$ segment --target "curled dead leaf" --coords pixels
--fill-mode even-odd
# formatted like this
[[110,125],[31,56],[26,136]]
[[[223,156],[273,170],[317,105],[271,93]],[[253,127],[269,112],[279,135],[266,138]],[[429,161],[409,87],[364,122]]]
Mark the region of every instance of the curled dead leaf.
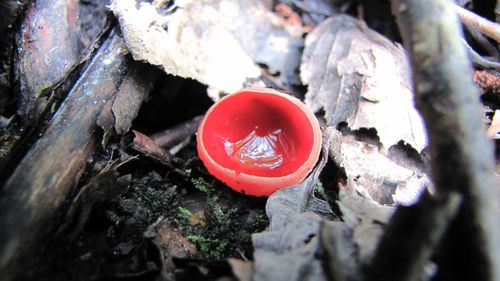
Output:
[[301,79],[308,87],[305,101],[315,111],[324,110],[327,124],[335,128],[341,123],[346,123],[351,129],[370,128],[375,128],[384,147],[388,148],[402,140],[409,144],[419,152],[427,145],[427,138],[422,120],[418,112],[414,109],[411,82],[409,74],[410,70],[406,54],[400,45],[394,44],[381,35],[370,29],[361,21],[346,15],[336,15],[329,18],[317,26],[307,37],[301,67]]

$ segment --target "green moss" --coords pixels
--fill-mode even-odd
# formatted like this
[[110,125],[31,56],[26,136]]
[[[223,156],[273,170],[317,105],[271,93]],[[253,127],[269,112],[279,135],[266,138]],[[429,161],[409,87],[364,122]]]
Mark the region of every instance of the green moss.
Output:
[[203,192],[204,193],[209,193],[213,190],[211,187],[211,185],[202,178],[200,177],[196,178],[191,179],[191,181],[196,189],[197,189]]
[[229,242],[227,239],[213,239],[200,236],[196,235],[190,235],[186,238],[195,243],[202,254],[208,258],[220,259],[224,257],[223,256]]
[[325,192],[324,187],[321,181],[318,181],[315,186],[314,189],[315,192],[321,193],[321,194]]
[[15,138],[12,135],[6,128],[0,130],[0,160],[7,156],[9,154],[13,147],[15,142]]
[[123,195],[119,205],[120,212],[107,214],[108,219],[115,225],[121,224],[128,225],[126,229],[131,229],[130,224],[135,225],[136,232],[125,234],[134,237],[141,237],[142,231],[157,220],[159,216],[165,217],[182,231],[183,235],[196,245],[202,259],[223,259],[229,257],[241,257],[242,253],[249,258],[252,253],[251,234],[262,231],[267,225],[267,219],[264,213],[264,207],[265,199],[257,199],[241,195],[230,190],[224,186],[213,186],[201,177],[189,179],[193,188],[188,192],[201,192],[201,196],[194,196],[199,204],[203,204],[203,213],[194,213],[182,203],[186,200],[187,192],[156,176],[149,175],[133,182],[130,189]]
[[157,218],[166,212],[166,210],[172,207],[173,199],[175,196],[177,188],[176,186],[172,186],[165,190],[159,190],[153,187],[147,186],[148,187],[136,186],[134,188],[135,194],[137,201],[141,203],[142,207],[146,208],[150,211],[147,213],[149,217],[147,220],[152,223]]
[[223,259],[229,257],[241,257],[241,252],[251,256],[252,250],[251,237],[252,233],[259,232],[266,227],[268,222],[263,209],[252,209],[250,198],[235,193],[223,188],[215,188],[209,187],[205,181],[201,179],[195,179],[192,184],[198,185],[197,189],[205,191],[204,220],[202,224],[197,225],[186,228],[186,235],[197,247],[204,259]]
[[106,217],[112,224],[113,225],[117,226],[118,225],[123,221],[123,217],[118,214],[112,210],[109,210],[105,212]]
[[178,207],[178,212],[177,217],[178,217],[180,221],[187,223],[191,218],[193,215],[189,210],[183,207]]
[[[178,212],[178,204],[181,200],[182,191],[180,193],[178,187],[162,180],[155,179],[154,174],[149,175],[132,182],[131,186],[128,191],[124,193],[119,201],[118,214],[122,215],[121,221],[125,221],[129,224],[131,223],[137,226],[139,232],[156,221],[160,216],[167,217],[175,217]],[[113,218],[108,215],[107,218],[114,222]]]

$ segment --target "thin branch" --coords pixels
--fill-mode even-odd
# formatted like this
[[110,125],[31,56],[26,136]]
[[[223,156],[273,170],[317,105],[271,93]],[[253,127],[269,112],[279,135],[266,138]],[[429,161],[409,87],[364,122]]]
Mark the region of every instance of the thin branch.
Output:
[[485,36],[477,30],[469,27],[465,26],[465,28],[469,34],[479,45],[487,54],[487,55],[491,57],[497,58],[499,57],[499,53],[496,46]]
[[193,118],[185,122],[170,129],[156,133],[150,136],[151,140],[161,147],[169,149],[170,148],[184,140],[186,138],[190,137],[196,133],[197,129],[203,118],[203,116],[201,115]]
[[500,63],[488,60],[484,58],[480,55],[469,45],[468,45],[466,41],[462,39],[463,43],[467,50],[473,63],[477,66],[479,66],[485,69],[492,69],[499,70],[500,68]]
[[497,24],[481,17],[476,14],[469,11],[453,3],[452,6],[460,18],[463,24],[470,28],[475,29],[498,42],[500,42],[500,25]]
[[[461,30],[454,10],[447,0],[392,0],[392,7],[397,19],[406,48],[409,52],[412,65],[416,104],[424,119],[429,137],[433,181],[438,193],[459,192],[465,198],[456,220],[451,225],[441,245],[440,254],[437,258],[438,268],[438,278],[464,280],[500,280],[500,237],[497,233],[498,223],[498,188],[495,180],[493,147],[487,139],[483,124],[478,96],[478,90],[472,82],[472,69],[461,39]],[[499,29],[494,25],[488,32]],[[481,28],[489,26],[482,23]]]

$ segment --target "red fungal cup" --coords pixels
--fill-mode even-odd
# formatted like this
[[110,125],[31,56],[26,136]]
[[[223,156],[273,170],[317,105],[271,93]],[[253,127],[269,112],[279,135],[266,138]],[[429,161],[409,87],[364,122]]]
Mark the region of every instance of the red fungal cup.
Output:
[[272,89],[252,87],[240,90],[223,98],[209,109],[198,129],[197,138],[197,148],[199,156],[210,173],[236,191],[249,195],[258,196],[268,196],[280,188],[287,187],[300,183],[308,174],[318,160],[322,141],[320,128],[317,120],[312,111],[299,100],[291,96]]

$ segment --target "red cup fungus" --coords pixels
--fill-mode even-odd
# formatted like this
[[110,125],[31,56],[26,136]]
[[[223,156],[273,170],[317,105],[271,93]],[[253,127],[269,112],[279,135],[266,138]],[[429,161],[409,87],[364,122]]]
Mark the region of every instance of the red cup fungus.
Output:
[[268,196],[278,189],[291,186],[300,183],[308,174],[318,160],[322,141],[320,128],[317,120],[312,111],[299,100],[291,96],[272,89],[255,87],[240,90],[223,98],[209,109],[200,125],[197,135],[197,147],[199,156],[210,173],[236,191],[249,195],[258,196]]

